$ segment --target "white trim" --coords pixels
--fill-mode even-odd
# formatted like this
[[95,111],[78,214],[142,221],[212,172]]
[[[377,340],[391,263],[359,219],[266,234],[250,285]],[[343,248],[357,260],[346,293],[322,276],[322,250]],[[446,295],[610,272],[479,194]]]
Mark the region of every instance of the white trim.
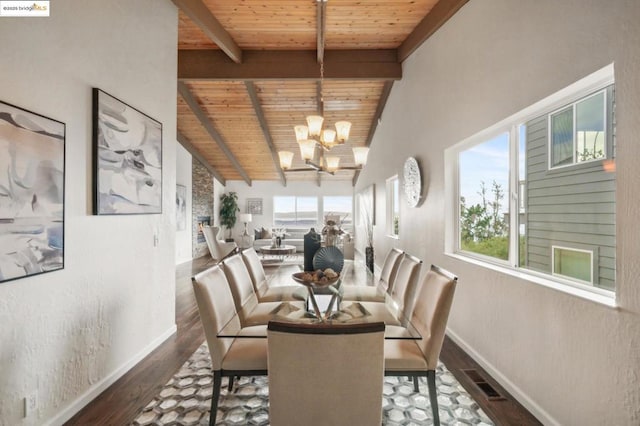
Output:
[[555,277],[557,279],[550,279],[551,275],[547,274],[537,274],[530,270],[516,269],[487,262],[464,255],[450,252],[445,252],[444,254],[455,259],[463,261],[508,275],[529,282],[537,284],[567,294],[581,298],[607,307],[617,309],[616,295],[614,292],[596,287],[591,287],[572,281]]
[[[398,230],[398,234],[393,234],[393,221],[395,213],[395,209],[394,209],[396,202],[398,205],[398,217],[400,217],[400,186],[399,175],[397,174],[386,179],[385,183],[386,193],[386,211],[387,215],[386,224],[386,235],[392,238],[399,239],[399,228]],[[394,181],[398,183],[398,194],[395,193]]]
[[54,417],[42,424],[54,426],[62,425],[66,422],[100,394],[125,374],[132,368],[170,337],[177,331],[177,327],[175,323],[174,325],[161,334],[135,355],[128,361],[91,387]]
[[554,418],[519,387],[510,380],[485,358],[475,350],[462,338],[449,328],[447,328],[447,334],[451,339],[455,343],[461,348],[470,356],[485,370],[519,402],[540,421],[546,425],[560,426],[562,424]]
[[[594,258],[594,254],[593,250],[587,250],[557,245],[551,245],[551,261],[552,275],[560,277],[567,279],[574,280],[580,283],[587,284],[593,286],[594,265],[593,264]],[[569,251],[579,252],[586,253],[590,255],[590,281],[586,281],[578,279],[574,277],[569,276],[555,272],[555,249],[559,249]]]

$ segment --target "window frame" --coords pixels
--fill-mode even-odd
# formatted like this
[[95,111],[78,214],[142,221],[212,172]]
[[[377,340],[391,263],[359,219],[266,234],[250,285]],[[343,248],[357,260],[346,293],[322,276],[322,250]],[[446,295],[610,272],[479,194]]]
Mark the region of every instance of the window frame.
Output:
[[286,225],[280,225],[276,224],[276,219],[275,198],[294,198],[295,225],[291,225],[291,228],[303,228],[307,225],[302,225],[298,224],[298,198],[316,198],[316,224],[321,223],[320,221],[319,223],[321,211],[320,201],[318,196],[311,196],[303,195],[299,196],[295,195],[274,195],[272,200],[273,204],[273,208],[272,221],[274,227],[288,226]]
[[[608,102],[608,94],[607,87],[604,87],[565,105],[547,114],[548,146],[548,171],[564,169],[570,167],[574,167],[598,161],[606,160],[610,158],[609,128],[607,108]],[[600,158],[577,162],[576,160],[577,138],[576,136],[577,118],[577,105],[582,102],[601,94],[603,94],[603,121],[605,125],[604,156]],[[572,108],[572,162],[567,164],[553,166],[552,125],[552,116],[568,108]]]
[[[551,266],[552,270],[551,274],[555,276],[585,284],[593,286],[594,284],[594,267],[595,255],[594,250],[580,249],[578,248],[552,244],[551,247]],[[590,277],[590,281],[587,281],[559,273],[555,271],[555,263],[556,249],[557,249],[582,253],[588,253],[590,256],[590,265],[589,271]]]
[[[490,269],[569,294],[596,302],[611,307],[616,307],[617,291],[598,287],[559,276],[518,267],[517,249],[518,241],[519,231],[517,214],[510,214],[510,225],[511,233],[508,262],[502,262],[498,259],[460,250],[460,234],[459,167],[458,160],[460,152],[485,141],[508,129],[510,136],[510,153],[519,151],[519,126],[529,121],[562,109],[570,105],[615,85],[614,64],[609,64],[603,68],[530,106],[475,134],[446,149],[444,153],[445,161],[445,217],[444,254],[457,259]],[[510,186],[508,194],[511,212],[519,212],[519,175],[517,155],[510,154]],[[610,142],[613,136],[609,134],[605,140],[606,158],[600,158],[594,161],[603,161],[613,158],[614,144]],[[606,129],[610,133],[613,123],[608,122],[612,118],[605,107]],[[571,165],[577,168],[592,161],[586,161]],[[607,93],[604,98],[609,102]]]

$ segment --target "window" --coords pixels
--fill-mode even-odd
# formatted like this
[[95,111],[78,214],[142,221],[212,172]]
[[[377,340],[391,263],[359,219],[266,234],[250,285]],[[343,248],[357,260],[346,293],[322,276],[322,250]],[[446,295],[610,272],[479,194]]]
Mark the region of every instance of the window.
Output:
[[597,160],[606,158],[605,142],[607,137],[605,128],[606,116],[606,91],[602,90],[558,111],[549,115],[550,125],[550,139],[551,149],[549,150],[551,167],[559,167]]
[[318,201],[317,197],[276,196],[274,199],[274,218],[273,222],[275,226],[282,227],[306,227],[315,226],[319,223],[318,216]]
[[598,294],[599,300],[614,299],[616,267],[615,168],[613,163],[615,155],[613,66],[609,66],[487,129],[446,151],[448,207],[454,213],[447,229],[447,250],[469,258],[480,264],[499,266],[520,272],[518,276],[531,277],[532,281],[550,283],[556,288],[574,288],[573,294]]
[[387,179],[386,183],[387,207],[387,231],[390,236],[398,237],[399,233],[400,208],[399,193],[399,180],[397,175]]
[[593,251],[575,249],[565,247],[553,246],[553,274],[575,279],[592,284]]
[[329,214],[334,215],[338,215],[342,221],[341,229],[347,230],[351,230],[353,225],[353,196],[325,196],[323,199],[323,217]]

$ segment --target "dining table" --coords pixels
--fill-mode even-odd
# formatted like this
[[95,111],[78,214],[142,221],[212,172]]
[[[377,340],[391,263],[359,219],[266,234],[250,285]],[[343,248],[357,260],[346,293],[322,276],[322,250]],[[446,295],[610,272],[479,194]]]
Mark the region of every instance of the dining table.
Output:
[[[380,322],[385,322],[385,339],[404,339],[421,340],[422,336],[383,287],[379,286],[375,277],[360,261],[345,261],[339,279],[329,285],[316,285],[302,282],[297,278],[301,269],[296,265],[282,266],[270,276],[270,285],[300,285],[302,289],[307,288],[307,296],[303,308],[300,303],[285,301],[280,302],[267,316],[261,314],[259,322],[248,322],[235,321],[233,317],[218,333],[218,338],[267,338],[267,323],[272,320],[302,324],[322,323],[327,324],[346,324]],[[379,296],[380,302],[349,300],[342,299],[344,289],[348,286],[370,286],[369,293],[374,292]],[[234,314],[240,318],[251,318],[251,312],[255,306],[246,306]]]

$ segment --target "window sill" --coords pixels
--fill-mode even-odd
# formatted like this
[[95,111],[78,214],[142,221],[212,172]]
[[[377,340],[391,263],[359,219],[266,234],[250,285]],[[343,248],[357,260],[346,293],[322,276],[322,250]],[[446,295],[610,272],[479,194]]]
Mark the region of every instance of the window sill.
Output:
[[444,252],[447,256],[502,273],[555,290],[599,304],[612,308],[618,309],[615,293],[603,290],[602,294],[564,284],[539,276],[520,271],[515,270],[456,253],[452,253]]

